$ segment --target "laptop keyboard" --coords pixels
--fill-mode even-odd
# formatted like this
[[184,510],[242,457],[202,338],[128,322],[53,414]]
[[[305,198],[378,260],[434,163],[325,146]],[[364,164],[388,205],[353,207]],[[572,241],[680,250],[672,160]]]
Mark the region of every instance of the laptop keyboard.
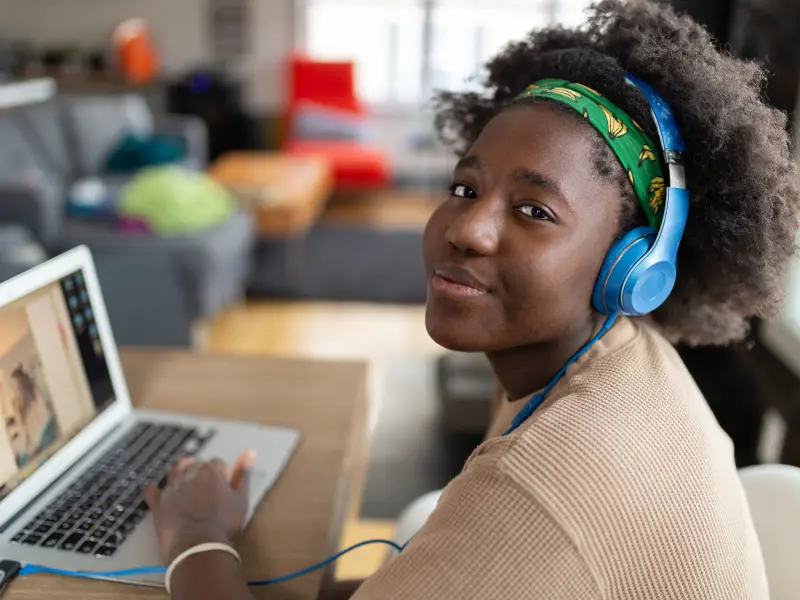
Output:
[[148,510],[140,491],[149,482],[163,482],[170,468],[179,458],[196,454],[214,434],[207,432],[202,436],[194,429],[158,424],[139,423],[88,469],[56,500],[21,529],[10,541],[17,543],[93,555],[103,558],[112,556],[146,515]]

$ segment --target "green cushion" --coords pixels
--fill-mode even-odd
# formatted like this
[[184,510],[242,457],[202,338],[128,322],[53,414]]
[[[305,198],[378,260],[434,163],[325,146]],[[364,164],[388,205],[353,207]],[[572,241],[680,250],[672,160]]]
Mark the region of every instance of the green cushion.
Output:
[[165,235],[185,234],[204,230],[220,224],[227,220],[235,210],[235,203],[227,191],[204,174],[195,172],[172,166],[146,168],[140,172],[129,185],[125,188],[120,206],[120,216],[139,219],[146,223],[154,233]]

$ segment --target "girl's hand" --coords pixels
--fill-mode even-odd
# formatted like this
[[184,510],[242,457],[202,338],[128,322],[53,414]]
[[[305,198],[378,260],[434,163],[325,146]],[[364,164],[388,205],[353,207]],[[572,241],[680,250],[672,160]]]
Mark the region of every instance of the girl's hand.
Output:
[[255,455],[251,450],[241,455],[231,471],[223,461],[198,462],[192,459],[184,459],[178,462],[170,473],[166,487],[162,491],[154,484],[148,485],[143,492],[145,500],[152,511],[162,557],[168,563],[185,550],[200,543],[211,542],[231,543],[234,537],[242,531],[248,505],[249,477],[255,461]]

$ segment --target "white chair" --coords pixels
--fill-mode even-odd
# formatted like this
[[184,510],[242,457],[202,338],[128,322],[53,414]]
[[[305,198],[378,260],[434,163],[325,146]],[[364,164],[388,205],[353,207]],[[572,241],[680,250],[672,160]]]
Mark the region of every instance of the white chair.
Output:
[[757,534],[762,548],[772,600],[788,600],[800,597],[800,469],[792,466],[773,464],[745,468],[740,470],[740,477],[746,493]]
[[[436,507],[442,491],[438,490],[426,494],[416,499],[404,509],[398,518],[394,540],[398,545],[403,546],[420,530]],[[398,554],[395,549],[390,549],[388,556],[389,560]]]
[[[800,597],[800,468],[776,464],[744,468],[739,471],[763,554],[772,600],[795,600]],[[394,541],[401,546],[409,541],[422,527],[437,505],[442,490],[438,490],[424,495],[413,501],[399,516]],[[393,557],[398,553],[393,549],[388,556]]]

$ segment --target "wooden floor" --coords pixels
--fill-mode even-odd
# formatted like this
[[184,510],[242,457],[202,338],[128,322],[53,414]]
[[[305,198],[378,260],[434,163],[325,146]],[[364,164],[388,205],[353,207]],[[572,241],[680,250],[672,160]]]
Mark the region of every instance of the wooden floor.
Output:
[[[443,352],[427,335],[424,325],[424,307],[320,302],[253,301],[230,309],[218,315],[203,327],[204,347],[211,351],[238,354],[311,357],[316,358],[353,358],[376,362],[397,357],[433,356]],[[321,219],[327,223],[364,225],[385,228],[422,228],[439,199],[426,194],[415,194],[407,192],[388,192],[377,196],[355,196],[334,198]],[[366,578],[377,569],[386,556],[386,547],[369,546],[344,557],[337,563],[337,576],[343,579]],[[394,523],[390,521],[354,520],[346,525],[342,543],[342,548],[367,539],[393,537]]]
[[212,319],[207,331],[207,343],[212,351],[240,354],[259,354],[329,358],[353,358],[371,360],[401,356],[433,355],[442,351],[428,336],[424,324],[424,307],[384,305],[359,303],[264,301],[253,301],[230,309]]

